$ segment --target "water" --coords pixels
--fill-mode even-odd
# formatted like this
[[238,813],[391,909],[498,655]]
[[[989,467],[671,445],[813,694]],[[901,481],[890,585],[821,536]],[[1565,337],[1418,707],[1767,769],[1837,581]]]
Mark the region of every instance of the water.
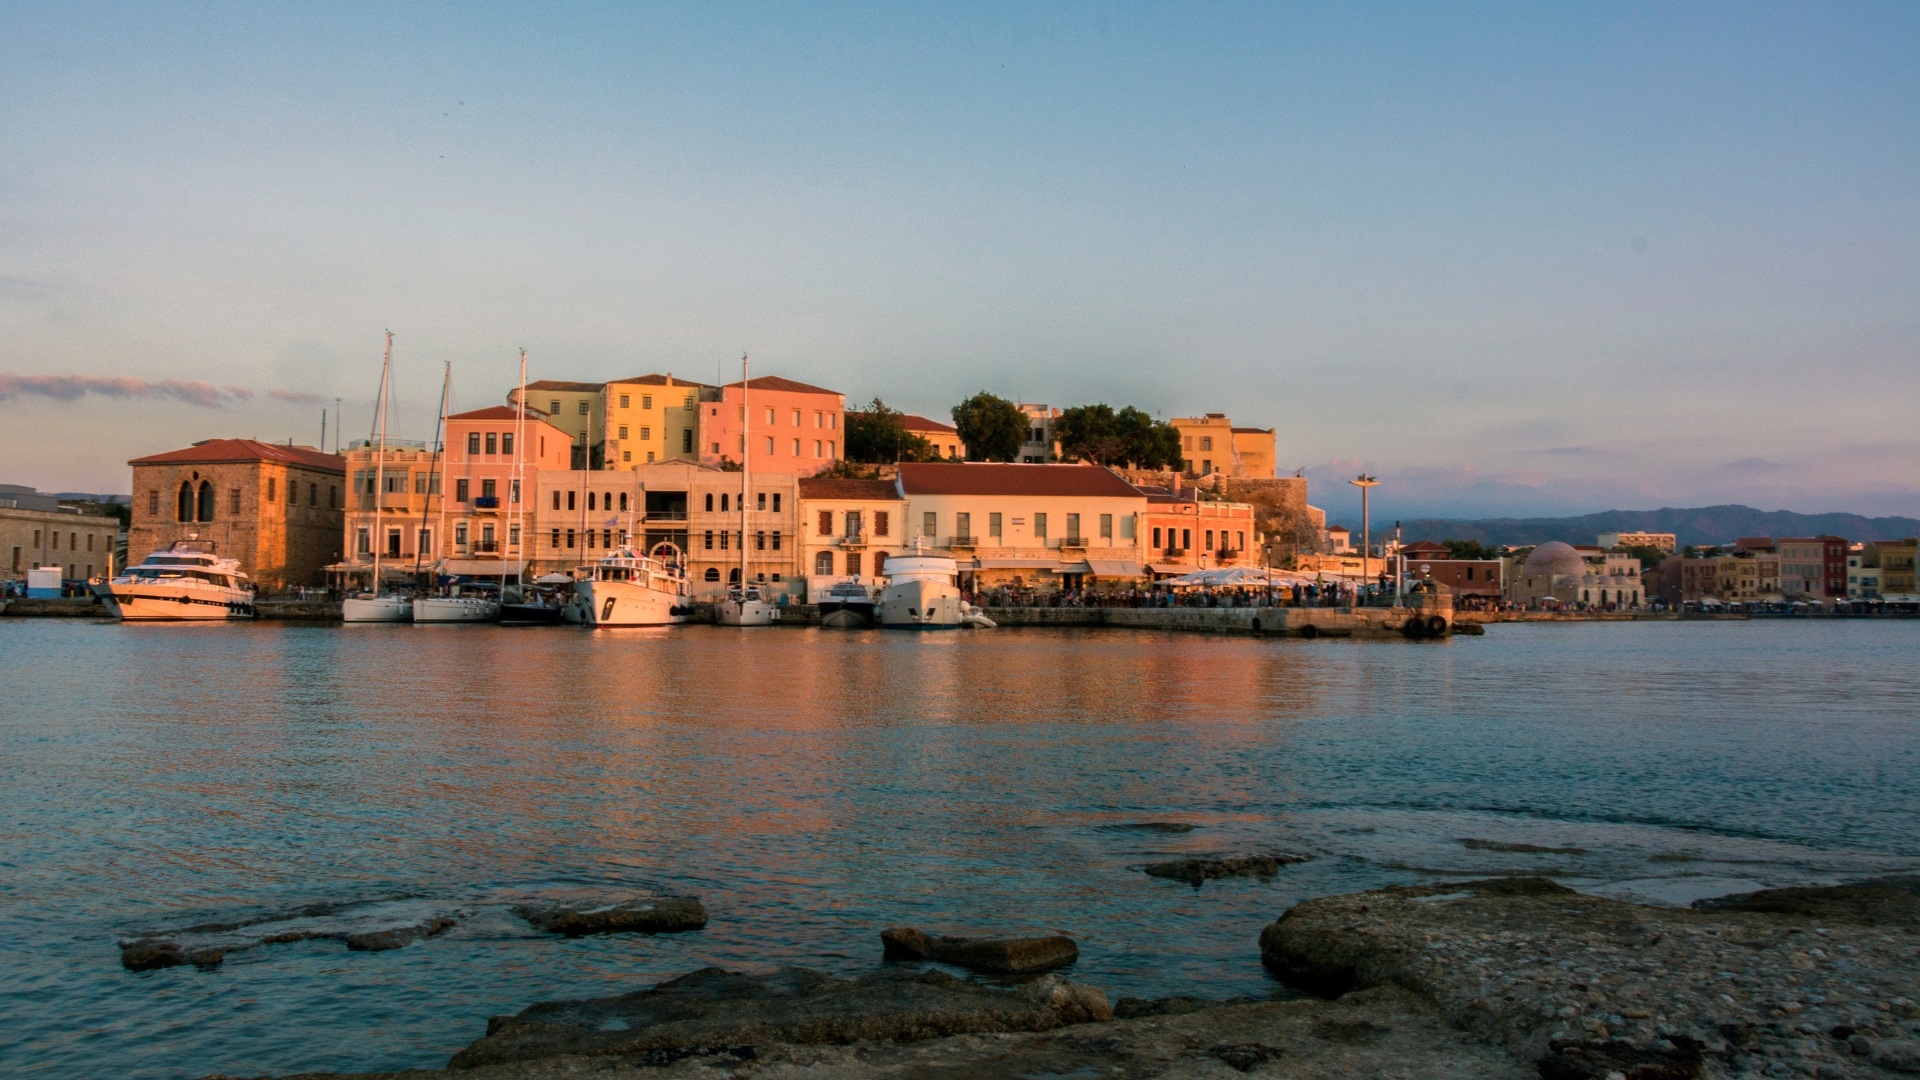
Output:
[[[793,963],[852,973],[878,964],[883,926],[1068,933],[1083,947],[1074,976],[1118,995],[1268,996],[1281,990],[1257,964],[1258,930],[1297,899],[1437,877],[1539,871],[1594,892],[1674,903],[1730,891],[1914,869],[1920,862],[1920,691],[1913,676],[1920,622],[1509,625],[1443,644],[1291,642],[1137,632],[1016,630],[930,635],[696,627],[629,632],[463,627],[152,626],[0,620],[0,971],[0,1064],[12,1075],[165,1077],[438,1065],[484,1031],[485,1018],[543,999],[622,993],[699,966]],[[218,970],[123,971],[115,941],[140,930],[398,894],[411,906],[472,914],[456,931],[394,952],[349,952],[332,940],[234,952]],[[640,888],[699,894],[713,917],[702,933],[561,940],[533,935],[498,908],[511,895]],[[1197,890],[1131,868],[1183,852],[1294,852],[1314,857],[1269,880],[1214,881]],[[1195,825],[1187,834],[1123,828],[1154,821]]]

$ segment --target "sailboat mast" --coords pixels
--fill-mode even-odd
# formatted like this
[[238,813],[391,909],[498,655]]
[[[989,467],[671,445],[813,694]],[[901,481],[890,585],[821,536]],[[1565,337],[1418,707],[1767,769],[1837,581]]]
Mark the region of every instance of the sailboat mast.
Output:
[[[443,379],[443,394],[438,429],[443,430],[450,403],[451,381],[451,363],[446,361]],[[446,524],[447,504],[443,481],[440,503],[440,516],[438,530],[440,534],[439,543],[443,552],[451,550],[446,537]],[[435,584],[437,588],[439,574],[437,570]],[[444,558],[440,561],[444,564]]]
[[373,525],[372,529],[373,571],[370,595],[379,596],[381,581],[380,559],[385,540],[381,530],[381,515],[384,490],[384,466],[386,451],[387,412],[390,387],[390,371],[392,332],[387,330],[378,414],[379,437],[377,454]]
[[747,504],[750,475],[751,443],[751,408],[749,398],[750,386],[748,356],[743,351],[742,366],[743,440],[742,485],[739,500],[741,527],[739,536],[740,556],[740,584],[743,598],[748,581],[748,568],[746,539],[747,525]]
[[[508,539],[517,541],[512,547],[517,548],[521,558],[521,567],[517,576],[524,593],[526,572],[530,561],[524,558],[525,538],[522,529],[522,505],[526,368],[526,351],[523,347],[520,351],[519,390],[516,400],[515,435],[515,457],[508,496],[512,501],[512,509],[509,521],[510,529]],[[501,596],[504,601],[506,582],[506,558],[502,557]]]
[[[443,380],[443,392],[439,415],[437,419],[426,487],[426,496],[423,500],[421,530],[424,533],[434,496],[441,494],[438,469],[442,448],[442,428],[446,411],[450,386],[450,362],[448,362]],[[416,563],[414,573],[414,580],[417,587],[426,550],[425,545],[420,544],[416,536]],[[444,546],[444,498],[442,498],[442,532],[441,541]]]

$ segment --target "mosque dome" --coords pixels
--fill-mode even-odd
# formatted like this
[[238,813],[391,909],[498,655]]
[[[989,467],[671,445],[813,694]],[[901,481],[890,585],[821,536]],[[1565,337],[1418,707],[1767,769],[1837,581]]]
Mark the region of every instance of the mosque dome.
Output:
[[1523,574],[1549,577],[1570,576],[1583,576],[1589,571],[1586,563],[1575,549],[1563,542],[1551,541],[1538,546],[1528,556],[1523,565]]

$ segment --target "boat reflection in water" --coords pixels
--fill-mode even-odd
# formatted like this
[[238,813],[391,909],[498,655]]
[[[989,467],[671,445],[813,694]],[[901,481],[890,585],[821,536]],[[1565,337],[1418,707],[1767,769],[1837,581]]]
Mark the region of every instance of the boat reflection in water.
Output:
[[573,602],[568,607],[567,621],[598,628],[658,626],[686,623],[693,608],[682,552],[672,543],[662,542],[644,556],[625,546],[578,570]]

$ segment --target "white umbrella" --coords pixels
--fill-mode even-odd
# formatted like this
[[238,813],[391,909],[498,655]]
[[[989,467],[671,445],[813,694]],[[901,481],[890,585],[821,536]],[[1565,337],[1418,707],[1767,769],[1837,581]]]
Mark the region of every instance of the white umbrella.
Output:
[[560,573],[551,573],[534,578],[534,584],[557,584],[570,583],[574,580],[572,576]]

